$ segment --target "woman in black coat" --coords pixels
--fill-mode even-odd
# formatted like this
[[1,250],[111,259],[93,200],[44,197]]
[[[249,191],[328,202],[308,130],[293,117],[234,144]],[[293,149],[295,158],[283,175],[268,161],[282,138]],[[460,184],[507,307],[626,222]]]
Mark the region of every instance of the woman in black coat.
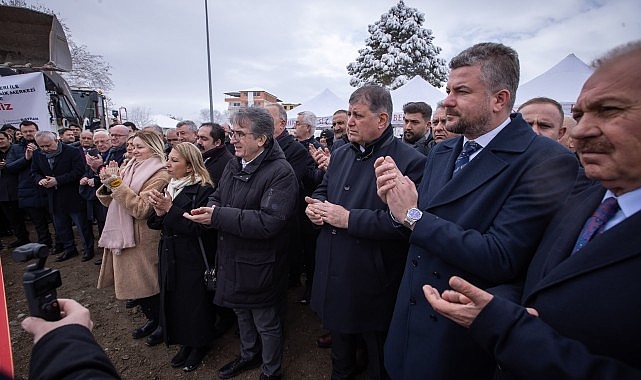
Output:
[[203,277],[206,268],[199,240],[201,239],[209,266],[214,267],[216,234],[211,232],[202,235],[200,225],[183,217],[183,213],[207,204],[208,197],[213,191],[209,175],[204,165],[200,151],[192,143],[180,143],[175,146],[169,154],[166,167],[172,179],[163,194],[157,191],[152,192],[149,197],[155,212],[148,220],[148,227],[162,230],[159,246],[159,274],[161,305],[160,322],[164,332],[164,339],[167,344],[180,344],[181,348],[178,353],[171,361],[172,367],[182,367],[186,373],[197,368],[208,351],[214,338],[216,314],[212,299],[212,294],[206,290]]

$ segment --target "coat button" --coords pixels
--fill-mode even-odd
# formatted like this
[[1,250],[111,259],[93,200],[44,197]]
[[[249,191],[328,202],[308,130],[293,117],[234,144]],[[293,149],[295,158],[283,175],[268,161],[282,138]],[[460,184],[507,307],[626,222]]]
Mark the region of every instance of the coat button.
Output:
[[331,232],[331,234],[336,235],[337,233],[336,229],[332,229]]
[[416,259],[412,259],[412,267],[416,268],[418,265],[418,261]]
[[350,189],[350,187],[351,186],[348,185],[344,186],[344,190],[347,191],[351,190]]
[[416,303],[416,299],[414,297],[410,297],[410,301],[409,299],[410,305],[415,305]]
[[433,271],[433,275],[436,279],[440,279],[441,277],[440,273],[435,271],[434,273]]

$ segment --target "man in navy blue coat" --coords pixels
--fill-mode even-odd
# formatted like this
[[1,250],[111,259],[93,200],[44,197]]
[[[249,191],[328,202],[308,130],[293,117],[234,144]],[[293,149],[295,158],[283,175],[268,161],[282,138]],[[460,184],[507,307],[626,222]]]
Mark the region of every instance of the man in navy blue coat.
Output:
[[332,379],[350,379],[354,375],[356,347],[359,340],[363,340],[368,351],[368,379],[387,379],[383,365],[383,346],[406,256],[408,231],[393,220],[385,205],[377,195],[373,163],[378,157],[391,156],[397,160],[400,170],[418,183],[425,163],[425,156],[393,136],[391,123],[392,101],[389,92],[381,86],[363,86],[350,96],[347,126],[350,144],[345,144],[334,151],[322,183],[307,200],[306,213],[312,222],[320,227],[316,253],[316,261],[310,306],[319,315],[324,326],[330,330],[332,342]]
[[46,131],[39,131],[34,135],[40,149],[34,152],[31,168],[32,177],[39,186],[45,189],[48,196],[49,208],[53,216],[54,226],[58,243],[62,245],[64,252],[56,261],[64,261],[78,254],[75,244],[72,227],[72,221],[78,227],[83,245],[84,251],[82,261],[90,260],[94,255],[94,238],[92,229],[86,217],[86,203],[79,194],[79,182],[85,171],[85,162],[82,150],[66,144],[62,144],[52,132]]
[[[641,379],[641,306],[638,301],[641,293],[641,234],[641,89],[641,40],[615,50],[597,62],[597,69],[584,85],[572,113],[578,124],[570,131],[587,176],[601,182],[569,198],[553,219],[546,231],[528,270],[522,295],[515,303],[477,288],[460,278],[451,279],[450,284],[454,290],[444,291],[442,299],[435,289],[426,286],[424,294],[437,311],[466,327],[474,338],[497,363],[496,378],[545,379]],[[608,204],[613,204],[612,212],[596,225],[591,215]],[[585,233],[595,231],[591,238]]]
[[[422,290],[423,284],[429,284],[440,290],[448,287],[447,280],[454,275],[466,276],[485,288],[522,279],[528,264],[552,215],[570,192],[577,176],[578,162],[569,151],[553,140],[536,135],[519,114],[510,114],[519,80],[519,63],[516,51],[501,44],[481,43],[465,50],[450,61],[451,71],[446,88],[449,95],[444,101],[447,117],[446,129],[462,135],[437,144],[430,153],[420,186],[416,190],[410,180],[400,175],[391,157],[377,161],[377,181],[379,195],[386,201],[393,215],[413,231],[410,237],[410,247],[385,348],[385,365],[392,379],[485,379],[492,376],[494,363],[471,338],[468,331],[436,313],[425,300]],[[476,152],[463,150],[475,144]]]

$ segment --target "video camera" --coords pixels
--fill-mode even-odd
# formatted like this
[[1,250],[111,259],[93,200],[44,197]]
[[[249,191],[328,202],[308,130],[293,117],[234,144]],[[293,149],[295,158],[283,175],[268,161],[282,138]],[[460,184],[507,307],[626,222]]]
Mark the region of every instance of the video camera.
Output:
[[35,258],[39,259],[37,263],[28,265],[23,276],[23,284],[29,309],[30,315],[42,318],[48,321],[56,321],[61,319],[56,289],[62,285],[60,274],[58,270],[45,267],[46,260],[49,255],[49,248],[45,245],[37,243],[29,243],[16,248],[12,253],[12,257],[15,262],[25,262]]

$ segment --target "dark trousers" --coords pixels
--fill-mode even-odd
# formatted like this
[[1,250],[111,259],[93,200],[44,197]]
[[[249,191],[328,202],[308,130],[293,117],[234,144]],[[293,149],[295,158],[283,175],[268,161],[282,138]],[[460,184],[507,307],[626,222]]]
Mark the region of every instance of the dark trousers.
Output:
[[39,207],[26,207],[25,210],[35,228],[38,238],[38,243],[46,245],[51,248],[53,246],[53,242],[51,234],[49,231],[49,213],[47,208]]
[[19,242],[29,242],[29,234],[26,228],[24,219],[23,210],[20,209],[17,201],[4,201],[0,203],[0,207],[2,211],[8,220],[12,229],[14,234]]
[[332,380],[344,380],[353,379],[356,373],[356,352],[360,341],[364,342],[367,353],[367,378],[370,380],[388,380],[389,378],[384,368],[383,349],[386,336],[386,332],[377,331],[373,332],[367,332],[356,334],[346,334],[330,331],[332,339],[331,353],[332,365]]
[[106,218],[107,208],[100,203],[100,201],[96,199],[87,201],[87,218],[91,224],[94,219],[96,220],[98,228],[99,235],[101,235],[104,228]]
[[241,348],[240,352],[242,359],[250,359],[261,353],[261,343],[262,345],[262,359],[263,363],[261,368],[264,374],[269,376],[276,375],[280,375],[283,349],[283,340],[282,327],[278,307],[274,306],[270,307],[253,309],[245,309],[235,308],[234,311],[238,318]]
[[81,208],[81,211],[73,212],[54,212],[53,220],[56,233],[56,241],[61,244],[65,252],[69,252],[76,249],[75,244],[72,226],[72,222],[77,226],[83,245],[83,251],[85,255],[93,255],[94,251],[94,240],[93,231],[87,219],[85,210]]

